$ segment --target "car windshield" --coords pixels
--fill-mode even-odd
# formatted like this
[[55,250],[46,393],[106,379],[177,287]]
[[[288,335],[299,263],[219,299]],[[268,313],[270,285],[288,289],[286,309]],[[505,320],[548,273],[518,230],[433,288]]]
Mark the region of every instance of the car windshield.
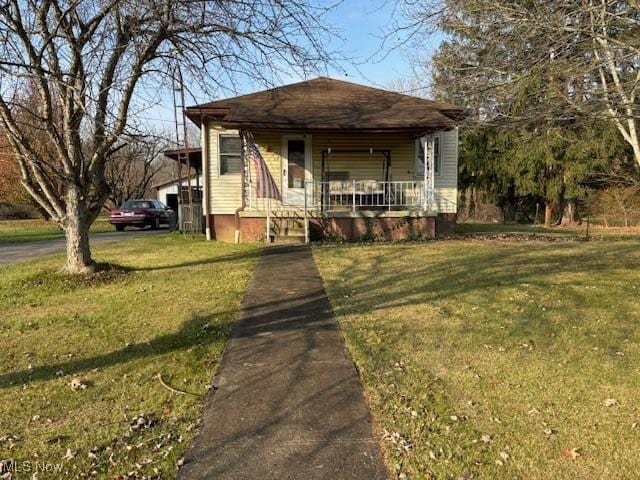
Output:
[[131,200],[124,203],[121,208],[124,209],[133,209],[140,208],[149,209],[154,208],[152,203],[151,201],[137,200]]

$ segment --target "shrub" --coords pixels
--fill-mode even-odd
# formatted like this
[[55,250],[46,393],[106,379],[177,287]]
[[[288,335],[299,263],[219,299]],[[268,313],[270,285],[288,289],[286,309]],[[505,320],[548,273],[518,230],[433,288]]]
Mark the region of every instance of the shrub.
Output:
[[632,186],[628,187],[610,187],[600,192],[598,200],[602,215],[604,226],[610,226],[621,225],[628,227],[638,223],[640,219],[640,186]]
[[19,203],[0,203],[0,218],[5,219],[34,219],[39,217],[37,210],[32,206],[27,204]]

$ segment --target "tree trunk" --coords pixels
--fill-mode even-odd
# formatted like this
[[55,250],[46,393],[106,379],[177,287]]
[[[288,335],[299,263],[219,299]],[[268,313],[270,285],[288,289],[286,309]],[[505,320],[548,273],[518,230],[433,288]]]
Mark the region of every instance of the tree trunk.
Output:
[[545,227],[552,227],[553,217],[554,212],[552,211],[554,210],[552,205],[548,203],[545,203],[545,216],[544,223]]
[[72,188],[67,196],[66,211],[66,219],[63,226],[66,236],[67,260],[63,269],[65,272],[76,274],[94,273],[96,265],[92,258],[91,253],[89,239],[90,218],[87,212],[87,208],[80,192]]
[[562,213],[561,225],[579,225],[582,223],[578,208],[578,204],[576,199],[569,199],[564,202],[563,215]]

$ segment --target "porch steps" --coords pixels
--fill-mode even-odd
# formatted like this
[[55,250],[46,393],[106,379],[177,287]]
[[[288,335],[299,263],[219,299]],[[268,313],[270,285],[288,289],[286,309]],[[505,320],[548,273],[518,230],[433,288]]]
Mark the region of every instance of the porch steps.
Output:
[[270,244],[301,244],[305,243],[305,236],[304,219],[296,212],[274,212],[270,225],[271,233]]
[[292,244],[305,244],[305,238],[304,234],[302,235],[272,235],[271,244],[277,245]]

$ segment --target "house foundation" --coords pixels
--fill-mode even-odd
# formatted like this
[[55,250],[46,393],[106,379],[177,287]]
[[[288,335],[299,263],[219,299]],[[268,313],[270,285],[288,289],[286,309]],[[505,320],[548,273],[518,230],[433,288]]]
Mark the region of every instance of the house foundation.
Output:
[[[431,239],[450,235],[455,232],[456,215],[451,213],[441,213],[398,211],[384,212],[369,211],[365,212],[334,212],[322,215],[314,214],[308,216],[310,241],[330,240],[351,242],[366,241],[393,241]],[[248,243],[264,241],[267,234],[267,216],[265,212],[249,211],[242,211],[237,214],[209,214],[209,223],[213,238],[220,241]],[[284,217],[272,217],[272,223]],[[291,218],[301,219],[301,214]]]

